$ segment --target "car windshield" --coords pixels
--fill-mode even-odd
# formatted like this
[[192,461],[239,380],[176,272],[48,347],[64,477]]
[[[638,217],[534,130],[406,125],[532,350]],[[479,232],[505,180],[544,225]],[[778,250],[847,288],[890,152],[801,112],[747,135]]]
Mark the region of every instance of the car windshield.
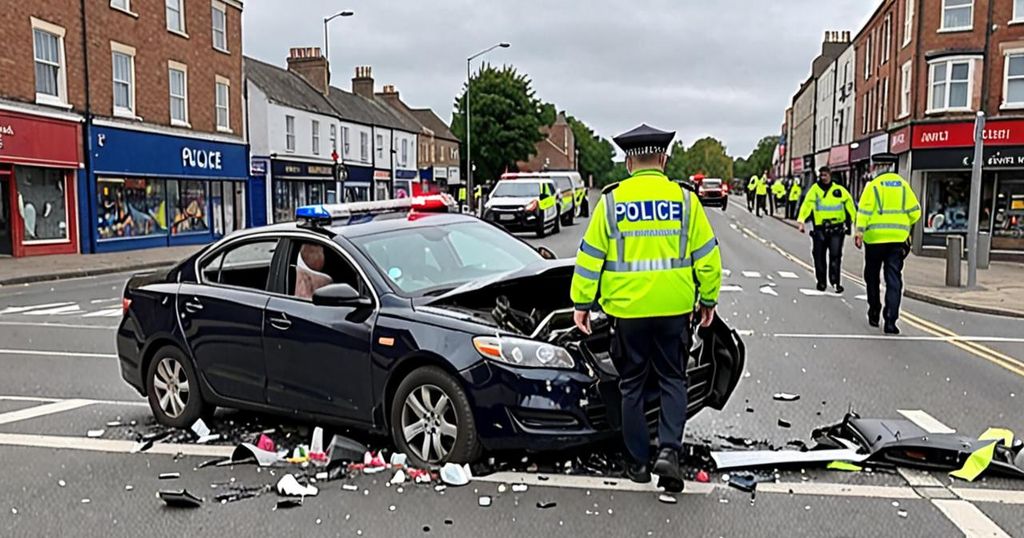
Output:
[[466,283],[521,269],[543,259],[538,252],[525,243],[493,226],[480,222],[466,222],[440,226],[418,227],[353,238],[353,242],[370,258],[377,268],[400,294],[413,297],[441,294]]
[[566,192],[573,190],[571,179],[567,176],[554,176],[553,179],[556,185],[561,191]]
[[498,182],[492,193],[492,197],[532,197],[539,196],[541,192],[541,184],[537,182],[514,181]]

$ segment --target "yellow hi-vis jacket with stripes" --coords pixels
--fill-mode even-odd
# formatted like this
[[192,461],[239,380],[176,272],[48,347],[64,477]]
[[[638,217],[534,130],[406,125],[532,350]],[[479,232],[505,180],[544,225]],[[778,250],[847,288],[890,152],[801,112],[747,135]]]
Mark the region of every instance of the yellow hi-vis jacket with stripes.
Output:
[[857,211],[852,198],[848,191],[840,185],[832,183],[827,187],[826,193],[816,181],[808,190],[798,215],[798,222],[804,222],[813,214],[814,224],[819,226],[825,223],[843,223],[848,220],[852,223],[857,217]]
[[799,201],[802,194],[802,187],[798,181],[794,181],[789,191],[789,201]]
[[717,304],[721,281],[721,262],[717,239],[697,196],[670,180],[660,171],[642,169],[604,194],[597,205],[578,252],[570,294],[577,310],[591,309],[596,299],[608,315],[619,318],[639,318],[692,314],[698,300],[707,307]]
[[775,198],[784,198],[787,192],[785,187],[780,180],[776,180],[772,187],[772,192]]
[[863,233],[863,241],[868,244],[891,243],[903,243],[908,239],[912,226],[921,218],[921,209],[918,200],[909,184],[898,174],[888,173],[879,176],[866,185],[861,196],[856,223],[857,233]]
[[747,191],[752,193],[756,190],[759,180],[758,176],[754,175],[749,180],[746,187]]
[[763,176],[758,179],[757,184],[755,188],[756,195],[767,195],[768,191],[767,176]]

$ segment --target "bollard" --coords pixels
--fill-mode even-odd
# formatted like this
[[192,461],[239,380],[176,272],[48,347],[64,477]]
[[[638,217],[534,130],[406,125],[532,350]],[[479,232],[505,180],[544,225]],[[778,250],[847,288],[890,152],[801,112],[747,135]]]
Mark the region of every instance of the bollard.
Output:
[[991,239],[991,234],[987,232],[980,232],[978,240],[978,248],[977,269],[988,269],[990,265]]
[[961,287],[961,269],[963,249],[963,237],[959,235],[948,235],[946,238],[946,281],[945,283],[947,287]]

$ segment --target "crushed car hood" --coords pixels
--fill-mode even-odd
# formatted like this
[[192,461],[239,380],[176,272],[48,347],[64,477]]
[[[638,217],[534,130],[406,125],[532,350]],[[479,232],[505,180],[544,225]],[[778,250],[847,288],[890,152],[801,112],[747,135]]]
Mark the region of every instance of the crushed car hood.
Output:
[[[516,271],[498,274],[488,278],[469,282],[440,296],[428,298],[419,304],[435,306],[458,303],[462,299],[468,299],[477,292],[485,289],[496,291],[518,288],[523,285],[529,285],[531,281],[540,280],[571,278],[574,268],[575,261],[570,257],[556,260],[542,260]],[[568,287],[563,288],[564,302],[569,304]]]

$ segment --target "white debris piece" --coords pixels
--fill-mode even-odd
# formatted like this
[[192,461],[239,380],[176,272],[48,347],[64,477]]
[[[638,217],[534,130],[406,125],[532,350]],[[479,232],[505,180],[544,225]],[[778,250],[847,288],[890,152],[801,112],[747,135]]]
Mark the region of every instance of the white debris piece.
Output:
[[478,502],[479,506],[483,507],[487,507],[491,506],[492,502],[492,500],[490,496],[480,496],[478,500]]
[[450,462],[442,466],[440,475],[443,482],[453,486],[462,486],[468,484],[472,476],[471,472],[468,465],[461,466]]
[[390,480],[391,484],[400,484],[405,483],[406,479],[406,475],[403,470],[399,469]]
[[774,289],[772,286],[765,285],[760,288],[760,293],[773,296],[778,296],[778,294]]
[[406,465],[407,459],[407,455],[403,453],[393,453],[390,457],[389,463],[394,466],[402,466]]
[[309,496],[316,496],[319,490],[314,486],[302,486],[292,474],[286,474],[281,478],[277,484],[277,491],[280,495],[287,496],[298,496],[302,497]]
[[527,484],[513,484],[511,488],[513,492],[520,493],[525,492],[529,489]]
[[324,454],[323,439],[323,429],[320,427],[315,427],[312,435],[312,439],[309,452],[315,454]]
[[220,438],[220,434],[211,434],[211,431],[201,417],[190,427],[192,431],[197,437],[196,443],[200,444],[204,444],[210,441],[216,440]]
[[102,437],[105,431],[105,430],[101,429],[98,429],[94,430],[88,430],[87,433],[87,437],[90,438],[98,438]]

